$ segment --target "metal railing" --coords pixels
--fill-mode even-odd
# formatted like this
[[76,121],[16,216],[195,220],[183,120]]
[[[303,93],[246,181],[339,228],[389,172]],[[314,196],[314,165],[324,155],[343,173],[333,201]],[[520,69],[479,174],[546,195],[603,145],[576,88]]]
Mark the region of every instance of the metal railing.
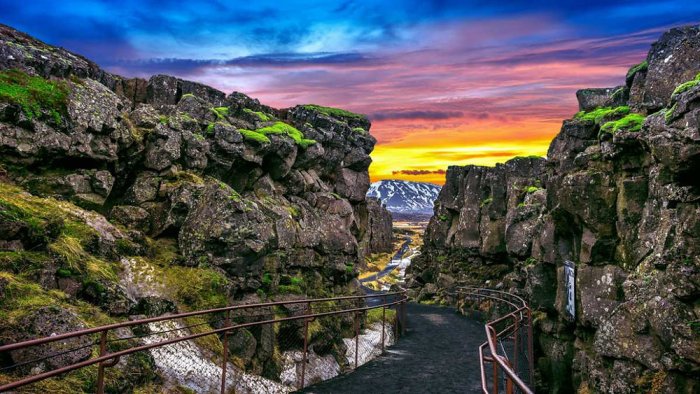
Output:
[[[529,394],[533,393],[534,375],[532,318],[531,311],[525,300],[516,295],[496,290],[481,288],[462,287],[457,289],[457,295],[465,300],[472,300],[478,304],[487,301],[495,308],[495,313],[497,317],[485,323],[486,341],[479,348],[482,391],[486,394],[492,393],[496,394],[502,389],[509,394],[518,392]],[[492,369],[486,367],[490,363]]]
[[[395,336],[403,334],[406,324],[406,307],[407,297],[404,291],[358,296],[294,300],[241,305],[160,316],[112,324],[49,336],[0,346],[0,357],[9,355],[16,351],[56,344],[60,351],[32,360],[11,365],[0,370],[17,370],[8,375],[12,381],[0,385],[0,392],[16,389],[73,371],[91,366],[97,365],[96,392],[102,394],[105,389],[105,369],[116,365],[122,357],[184,341],[192,341],[209,336],[216,336],[220,338],[223,346],[221,361],[220,388],[221,393],[225,393],[231,382],[227,382],[227,371],[229,367],[228,346],[229,336],[233,331],[243,328],[301,320],[303,324],[303,358],[299,388],[305,387],[305,379],[309,340],[309,324],[318,318],[343,315],[352,315],[355,336],[354,369],[358,366],[358,352],[361,318],[367,310],[382,308],[381,348],[384,352],[385,340],[386,308],[396,309]],[[224,322],[216,329],[207,324],[208,331],[194,333],[187,329],[193,326],[123,338],[115,335],[115,331],[149,326],[149,324],[163,322],[177,322],[194,316],[205,317],[216,317],[215,321]],[[27,365],[85,349],[100,349],[88,358],[39,373],[27,372]],[[131,347],[111,351],[108,347],[112,342],[158,335],[168,331],[186,330],[185,335],[145,343],[141,342]],[[237,317],[236,312],[251,311],[262,311],[262,320],[234,323]],[[286,316],[271,311],[279,306],[293,311]],[[87,345],[77,339],[90,338]],[[82,345],[71,348],[70,343]]]

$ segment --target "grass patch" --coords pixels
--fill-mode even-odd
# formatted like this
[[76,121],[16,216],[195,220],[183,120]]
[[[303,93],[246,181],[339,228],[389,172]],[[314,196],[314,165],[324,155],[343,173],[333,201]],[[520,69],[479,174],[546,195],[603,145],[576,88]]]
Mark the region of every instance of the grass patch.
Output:
[[0,102],[7,102],[20,105],[25,115],[30,119],[41,116],[43,111],[48,111],[57,124],[61,122],[61,115],[67,114],[67,98],[69,90],[66,82],[48,80],[40,77],[32,76],[18,70],[7,70],[0,73]]
[[644,115],[639,114],[635,113],[631,113],[618,120],[607,122],[601,126],[601,132],[609,133],[614,134],[621,130],[625,130],[629,131],[634,132],[640,131],[643,124],[646,118]]
[[260,121],[266,122],[271,120],[270,116],[262,112],[258,111],[254,111],[248,108],[244,108],[242,112],[256,116]]
[[[375,309],[370,309],[366,311],[365,318],[365,324],[382,323],[382,308],[373,308]],[[385,315],[386,322],[393,323],[396,318],[396,310],[387,308]]]
[[328,116],[340,118],[348,118],[358,120],[364,120],[367,118],[363,115],[359,114],[348,111],[341,109],[330,107],[319,106],[319,105],[308,104],[303,106],[303,108],[321,113]]

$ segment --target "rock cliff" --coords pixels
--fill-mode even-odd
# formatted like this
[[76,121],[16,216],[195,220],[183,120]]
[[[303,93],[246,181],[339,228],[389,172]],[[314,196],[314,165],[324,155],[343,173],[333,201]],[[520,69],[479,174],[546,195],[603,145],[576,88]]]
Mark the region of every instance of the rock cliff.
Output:
[[[492,168],[470,166],[450,168],[425,235],[423,253],[410,268],[412,293],[420,300],[446,300],[449,289],[461,284],[496,287],[525,295],[536,312],[536,355],[540,390],[555,392],[698,392],[700,367],[700,147],[700,27],[688,27],[669,30],[652,47],[645,61],[629,70],[625,85],[606,89],[588,89],[577,92],[581,112],[565,122],[549,148],[547,158],[517,158]],[[576,264],[576,320],[566,319],[563,263],[568,260]]]
[[[282,299],[302,294],[321,296],[347,294],[356,290],[356,267],[366,254],[391,248],[391,216],[376,200],[366,200],[370,154],[376,141],[369,133],[370,121],[364,116],[333,108],[308,105],[276,110],[240,93],[225,94],[208,86],[159,74],[147,80],[125,78],[106,72],[87,59],[39,41],[7,26],[0,25],[0,286],[2,342],[18,340],[16,327],[36,325],[36,333],[52,331],[50,315],[36,308],[50,303],[71,327],[113,321],[114,317],[221,306],[239,300]],[[267,365],[280,363],[267,333],[257,333],[248,362],[260,372],[274,370]]]

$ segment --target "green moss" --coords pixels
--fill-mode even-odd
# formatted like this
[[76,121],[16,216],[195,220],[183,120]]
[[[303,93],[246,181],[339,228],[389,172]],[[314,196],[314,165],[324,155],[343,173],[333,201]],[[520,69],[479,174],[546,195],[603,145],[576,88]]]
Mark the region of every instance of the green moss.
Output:
[[635,113],[631,113],[622,118],[618,120],[607,122],[601,126],[601,132],[609,133],[613,134],[621,130],[625,130],[635,132],[640,131],[643,124],[646,118],[644,115],[639,114]]
[[68,87],[66,83],[61,81],[53,81],[34,76],[30,76],[22,71],[14,70],[0,71],[0,102],[7,102],[19,105],[25,114],[30,119],[40,116],[43,111],[47,111],[53,118],[56,123],[61,123],[61,115],[67,114],[67,107]]
[[520,203],[516,206],[519,208],[525,207],[527,205],[523,202]]
[[300,286],[294,285],[279,285],[277,289],[277,293],[280,294],[303,294],[303,292]]
[[528,266],[532,266],[538,263],[538,261],[536,258],[532,257],[528,257],[525,261],[525,265]]
[[227,107],[214,107],[216,108],[211,108],[211,111],[216,115],[217,119],[221,120],[225,120],[225,117],[228,116],[229,112],[229,108]]
[[671,123],[669,122],[673,119],[673,115],[676,109],[677,105],[677,103],[674,103],[673,106],[666,110],[664,114],[666,124],[667,123]]
[[605,118],[619,118],[624,116],[630,113],[630,108],[627,106],[619,106],[621,107],[611,108],[609,107],[597,108],[591,111],[582,111],[576,114],[573,118],[580,120],[593,122],[598,124]]
[[353,131],[360,134],[365,135],[369,134],[368,133],[368,131],[361,127],[356,127],[351,130]]
[[626,79],[630,81],[631,81],[638,72],[646,71],[648,68],[648,63],[646,60],[634,66],[629,69],[626,75]]
[[267,287],[271,286],[272,282],[272,277],[271,273],[267,272],[265,272],[262,277],[261,284],[262,282],[262,285]]
[[255,130],[259,133],[266,134],[288,135],[293,139],[298,142],[303,138],[303,134],[299,130],[294,127],[283,122],[276,122],[272,125],[268,126]]
[[238,129],[238,130],[244,138],[245,140],[252,141],[262,144],[268,144],[271,142],[269,138],[263,134],[259,133],[260,132],[244,129]]
[[438,216],[438,219],[443,222],[448,220],[448,216],[444,214],[442,214]]
[[689,90],[695,87],[696,86],[700,85],[700,74],[696,75],[695,79],[685,82],[677,86],[674,90],[672,94],[672,97],[676,96]]
[[159,123],[162,124],[168,124],[168,117],[164,115],[160,115],[159,118]]
[[266,122],[271,120],[270,116],[262,112],[258,111],[254,111],[248,108],[243,108],[243,112],[256,116],[260,121]]
[[308,147],[317,143],[317,141],[310,139],[301,139],[297,144],[301,147],[305,149],[309,148]]
[[620,87],[614,91],[611,97],[614,99],[619,99],[623,95],[625,91],[625,87]]
[[363,115],[336,108],[331,107],[327,107],[309,104],[310,105],[304,105],[303,108],[310,110],[316,111],[325,115],[333,117],[343,118],[347,118],[359,120],[364,120],[367,118]]
[[481,201],[480,206],[481,207],[483,207],[489,204],[493,201],[493,198],[491,197],[489,197]]
[[527,186],[523,189],[527,194],[533,193],[541,189],[540,187],[534,186]]
[[196,96],[190,93],[186,93],[181,96],[181,100],[187,97],[194,97],[192,98],[196,97]]

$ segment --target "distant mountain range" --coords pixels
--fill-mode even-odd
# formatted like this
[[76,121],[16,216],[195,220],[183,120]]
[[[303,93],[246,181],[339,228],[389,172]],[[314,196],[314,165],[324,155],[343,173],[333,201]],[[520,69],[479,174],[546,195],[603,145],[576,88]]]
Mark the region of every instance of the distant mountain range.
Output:
[[415,182],[399,180],[385,180],[372,183],[367,193],[367,197],[372,197],[379,198],[391,213],[413,214],[432,214],[434,203],[441,189],[439,185],[429,183]]

